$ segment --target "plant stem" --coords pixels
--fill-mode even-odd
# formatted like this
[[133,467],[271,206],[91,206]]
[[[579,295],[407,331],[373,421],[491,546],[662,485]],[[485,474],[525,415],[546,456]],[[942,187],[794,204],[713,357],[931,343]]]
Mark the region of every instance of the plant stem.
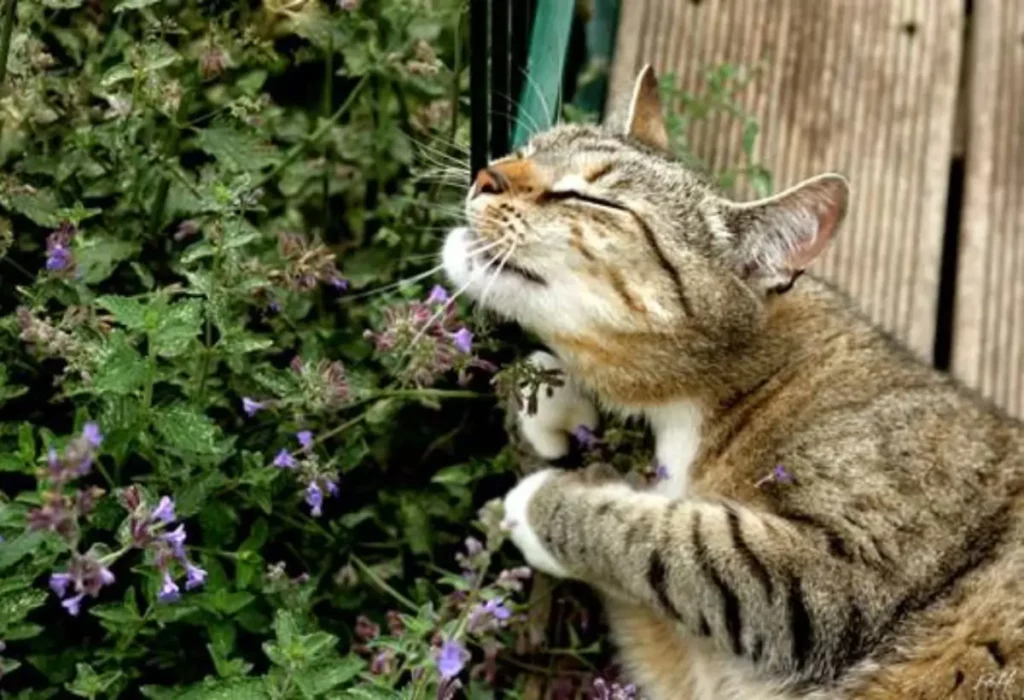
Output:
[[0,29],[0,95],[3,95],[3,86],[6,76],[7,67],[11,38],[13,27],[17,0],[7,0],[4,9],[4,14],[2,20],[2,29]]
[[274,178],[301,156],[306,149],[320,140],[327,132],[353,105],[357,96],[369,81],[369,76],[365,74],[353,88],[343,104],[332,114],[330,118],[318,127],[301,142],[295,145],[278,164],[255,183],[253,189],[261,187]]
[[397,591],[382,579],[366,564],[357,556],[351,554],[351,559],[367,578],[382,590],[387,593],[414,612],[418,612],[419,608],[417,605]]

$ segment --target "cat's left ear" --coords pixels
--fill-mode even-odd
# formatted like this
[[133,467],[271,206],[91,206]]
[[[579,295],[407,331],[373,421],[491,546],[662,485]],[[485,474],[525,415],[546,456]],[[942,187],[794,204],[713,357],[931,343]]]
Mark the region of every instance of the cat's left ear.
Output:
[[807,180],[779,194],[758,201],[741,204],[726,202],[723,211],[724,223],[732,238],[732,255],[737,273],[753,285],[766,292],[783,292],[788,290],[796,279],[821,253],[836,233],[846,213],[849,196],[849,183],[842,175],[825,174]]
[[625,130],[626,134],[650,147],[661,150],[668,150],[669,140],[665,125],[659,93],[658,81],[652,66],[648,64],[641,71],[635,83],[626,121]]

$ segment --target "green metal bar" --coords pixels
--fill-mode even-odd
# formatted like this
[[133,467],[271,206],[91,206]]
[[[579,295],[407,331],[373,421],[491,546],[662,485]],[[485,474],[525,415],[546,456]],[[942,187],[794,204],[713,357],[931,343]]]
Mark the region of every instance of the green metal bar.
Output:
[[556,121],[566,56],[575,10],[575,3],[568,0],[539,0],[533,22],[526,78],[520,95],[518,116],[513,139],[513,148],[524,144],[534,132],[551,127]]
[[588,59],[592,66],[599,67],[600,72],[597,79],[579,87],[574,103],[587,112],[602,114],[606,103],[607,81],[613,55],[619,22],[620,0],[594,0],[593,15],[586,27],[586,40]]

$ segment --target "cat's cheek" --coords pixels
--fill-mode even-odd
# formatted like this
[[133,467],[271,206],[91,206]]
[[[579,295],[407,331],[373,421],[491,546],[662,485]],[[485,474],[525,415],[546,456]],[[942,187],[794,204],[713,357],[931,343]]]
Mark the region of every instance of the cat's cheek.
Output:
[[471,277],[471,271],[468,253],[469,249],[469,229],[465,227],[458,227],[448,233],[442,251],[442,263],[446,274],[452,283],[460,287],[467,283]]
[[558,578],[566,578],[570,575],[544,546],[540,538],[529,522],[528,515],[529,504],[537,492],[547,484],[559,471],[554,469],[546,469],[534,473],[524,478],[504,498],[504,519],[502,525],[510,534],[510,538],[523,555],[526,561],[532,568]]

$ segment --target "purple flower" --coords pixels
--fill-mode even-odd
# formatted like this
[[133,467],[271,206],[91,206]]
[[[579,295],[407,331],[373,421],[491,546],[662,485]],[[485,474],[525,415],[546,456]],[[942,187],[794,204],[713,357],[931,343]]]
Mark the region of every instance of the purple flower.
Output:
[[50,576],[49,582],[49,586],[51,589],[58,597],[63,598],[66,596],[68,587],[72,580],[72,577],[67,573],[55,573]]
[[314,479],[308,485],[306,491],[305,501],[311,508],[311,515],[314,517],[320,517],[322,513],[323,493]]
[[494,598],[483,604],[483,610],[496,619],[504,621],[510,618],[511,612],[503,603],[502,598]]
[[61,464],[59,455],[55,449],[51,447],[48,451],[47,458],[49,468],[56,473],[60,470]]
[[98,576],[100,585],[109,585],[115,582],[115,577],[111,571],[107,568],[101,566],[98,571]]
[[97,448],[102,444],[103,436],[100,431],[98,424],[94,422],[87,422],[83,427],[82,437],[93,447]]
[[296,468],[297,464],[294,458],[288,450],[282,449],[277,455],[273,461],[273,467],[292,469]]
[[307,430],[296,432],[296,437],[301,446],[305,449],[311,449],[313,442],[313,435],[311,431]]
[[178,586],[171,577],[169,572],[165,571],[164,574],[163,584],[158,594],[158,598],[161,602],[168,603],[176,601],[180,598],[180,590]]
[[454,346],[461,352],[468,355],[472,350],[473,334],[466,328],[464,327],[452,334],[452,341]]
[[252,417],[261,410],[265,409],[265,404],[248,397],[243,397],[242,402],[243,410],[248,417]]
[[762,477],[755,482],[755,487],[760,488],[770,483],[791,483],[794,477],[779,463],[766,475]]
[[428,304],[442,304],[447,302],[450,298],[447,290],[442,285],[434,285],[425,301]]
[[174,500],[167,496],[163,496],[160,500],[157,506],[151,513],[150,518],[154,521],[159,520],[166,524],[170,523],[176,519]]
[[338,484],[334,481],[329,479],[325,480],[328,493],[333,497],[337,497],[339,494],[339,489]]
[[460,644],[452,639],[444,642],[438,654],[436,661],[436,666],[443,680],[448,680],[458,675],[463,669],[470,656],[469,652]]
[[479,630],[487,623],[493,620],[499,626],[510,618],[512,614],[508,607],[504,605],[502,598],[495,598],[479,604],[472,610],[469,619],[468,626],[470,630]]
[[58,244],[54,244],[48,252],[46,262],[46,269],[52,271],[62,271],[67,269],[71,266],[72,260],[71,252],[65,246]]
[[71,616],[76,616],[79,614],[81,608],[81,604],[84,598],[85,593],[81,593],[76,596],[63,600],[61,604]]
[[186,533],[183,525],[180,524],[175,530],[161,535],[162,539],[168,543],[172,548],[176,557],[183,559],[185,555],[183,547],[186,540]]
[[598,441],[594,433],[586,426],[581,424],[572,430],[571,434],[580,446],[585,449],[590,449],[594,447]]
[[346,291],[349,286],[349,282],[343,278],[337,277],[333,277],[329,282],[334,289],[338,291]]
[[204,584],[208,574],[205,570],[195,565],[190,562],[186,562],[186,571],[187,577],[185,586],[187,590],[191,590]]
[[661,463],[657,463],[655,471],[655,480],[661,481],[669,478],[669,471],[667,466]]

